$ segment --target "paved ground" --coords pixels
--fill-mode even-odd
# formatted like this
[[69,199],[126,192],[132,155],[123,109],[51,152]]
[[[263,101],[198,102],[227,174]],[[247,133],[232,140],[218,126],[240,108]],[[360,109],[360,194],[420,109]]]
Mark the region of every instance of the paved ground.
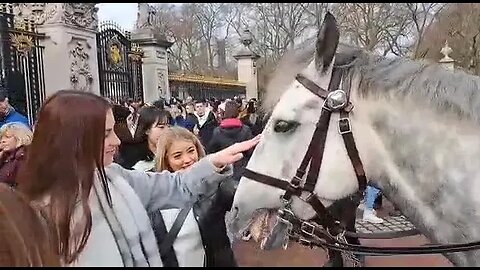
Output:
[[[240,266],[322,266],[326,260],[326,253],[321,249],[311,249],[292,242],[287,250],[264,251],[259,249],[257,244],[252,241],[246,242],[240,241],[236,243],[234,248],[237,259]],[[416,256],[405,255],[401,256],[378,256],[366,258],[366,266],[401,266],[405,267],[418,266],[451,266],[450,262],[440,255],[428,255]],[[418,246],[429,242],[422,236],[413,236],[411,237],[401,238],[390,240],[378,240],[362,241],[365,245],[378,246]]]
[[[292,242],[287,250],[264,251],[259,249],[259,245],[253,241],[246,242],[239,240],[234,246],[235,253],[240,266],[321,266],[327,261],[326,253],[321,249],[317,248],[311,249]],[[446,258],[441,255],[423,255],[419,256],[407,255],[399,255],[397,256],[374,256],[366,257],[366,266],[401,266],[405,267],[414,266],[453,266]],[[418,246],[429,243],[425,236],[418,235],[402,238],[383,240],[363,240],[362,244],[373,246]],[[384,211],[379,211],[380,216],[386,215],[386,211],[391,211],[391,206],[387,204]]]

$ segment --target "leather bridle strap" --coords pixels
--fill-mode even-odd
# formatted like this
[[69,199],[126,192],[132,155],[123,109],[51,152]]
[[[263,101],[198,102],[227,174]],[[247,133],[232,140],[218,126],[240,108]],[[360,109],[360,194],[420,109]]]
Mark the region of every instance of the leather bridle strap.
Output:
[[342,136],[347,152],[353,166],[357,178],[358,186],[359,184],[358,190],[362,193],[366,189],[367,181],[363,165],[358,152],[351,128],[349,117],[349,113],[344,111],[340,111],[339,127],[339,131]]
[[[319,220],[321,225],[329,229],[332,233],[336,234],[344,230],[341,225],[330,213],[316,195],[314,191],[319,175],[323,158],[325,147],[332,111],[324,105],[323,107],[313,135],[305,156],[292,182],[297,188],[300,181],[309,162],[311,161],[307,177],[302,189],[304,191],[310,192],[310,194],[304,201],[308,203],[314,209],[317,217],[322,217]],[[297,78],[302,85],[316,95],[325,99],[328,92],[311,81],[299,74]],[[342,76],[342,70],[334,69],[333,71],[328,89],[331,91],[333,89],[338,89]],[[292,194],[288,191],[282,196],[288,200]]]
[[[288,186],[292,185],[291,184],[290,182],[283,180],[278,179],[270,176],[258,173],[245,168],[243,175],[245,177],[270,186],[278,188],[283,190],[287,190]],[[302,191],[298,189],[294,191],[294,195],[300,196]]]
[[[312,163],[305,182],[304,187],[305,191],[313,192],[317,183],[323,158],[326,141],[332,112],[324,105],[322,108],[321,115],[319,121],[317,122],[316,133],[318,132],[320,134],[315,134],[310,143],[310,147],[316,147],[312,156]],[[338,89],[340,84],[343,72],[339,69],[334,69],[332,72],[331,78],[328,89],[332,92],[332,89]],[[303,86],[308,89],[313,93],[320,91],[318,88],[323,89],[309,80],[305,79],[303,83],[308,83]],[[313,83],[316,87],[312,89],[310,88]]]
[[296,80],[300,83],[306,88],[314,94],[318,96],[323,99],[326,99],[328,95],[329,91],[328,91],[314,83],[314,82],[307,78],[303,75],[302,74],[298,74],[296,77]]
[[[310,229],[307,235],[310,236],[308,240],[302,240],[311,244],[337,251],[349,251],[357,253],[355,254],[378,255],[407,255],[434,254],[443,253],[462,252],[480,249],[480,241],[459,244],[437,245],[429,245],[417,247],[407,246],[409,247],[379,247],[356,245],[335,241],[332,245],[332,238],[321,230],[318,231]],[[291,237],[294,239],[301,240],[302,238],[297,235]],[[319,238],[317,239],[311,237],[311,233],[313,233]],[[304,228],[303,232],[307,231]]]
[[[310,163],[310,167],[306,181],[301,190],[313,192],[320,168],[329,124],[331,112],[322,107],[322,111],[306,153],[300,165],[286,190],[285,194],[281,196],[287,202],[299,187],[308,166]],[[328,91],[319,86],[301,74],[296,75],[296,80],[314,94],[326,100],[328,93]],[[315,145],[314,142],[318,142],[318,145]],[[338,73],[334,71],[331,73]]]

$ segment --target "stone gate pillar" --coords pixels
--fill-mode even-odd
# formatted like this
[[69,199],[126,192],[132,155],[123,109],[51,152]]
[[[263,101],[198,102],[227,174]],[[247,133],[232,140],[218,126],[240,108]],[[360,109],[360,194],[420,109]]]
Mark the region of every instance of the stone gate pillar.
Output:
[[241,39],[243,46],[234,57],[237,61],[237,67],[238,81],[246,83],[246,99],[248,100],[252,98],[258,99],[258,77],[256,63],[256,61],[261,57],[250,49],[250,45],[253,39],[250,32],[247,28],[243,33]]
[[98,20],[97,13],[96,3],[21,3],[16,5],[14,9],[17,16],[31,20],[37,25],[38,32],[45,34],[45,38],[39,42],[44,48],[44,64],[46,95],[49,96],[59,90],[66,89],[72,89],[91,92],[99,94],[98,68],[96,38]]
[[160,35],[151,28],[147,28],[135,29],[132,33],[132,42],[134,42],[144,51],[143,62],[143,78],[144,102],[152,102],[158,100],[160,97],[168,100],[171,96],[168,79],[168,58],[167,49],[174,44],[168,41],[164,36]]

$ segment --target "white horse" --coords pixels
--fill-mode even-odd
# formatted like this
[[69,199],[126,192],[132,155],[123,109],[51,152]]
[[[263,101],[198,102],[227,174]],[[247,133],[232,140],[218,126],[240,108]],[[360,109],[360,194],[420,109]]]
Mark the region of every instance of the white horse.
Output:
[[[458,70],[454,72],[446,70],[438,65],[404,59],[390,59],[378,57],[357,49],[338,44],[338,29],[332,14],[327,14],[314,44],[308,45],[287,56],[278,69],[269,86],[264,106],[275,104],[270,118],[264,130],[262,140],[256,148],[247,166],[250,170],[280,179],[291,180],[308,147],[323,105],[323,100],[309,91],[294,78],[299,72],[326,90],[329,86],[333,65],[345,65],[345,75],[342,81],[342,87],[351,87],[350,99],[355,107],[350,117],[353,134],[368,180],[376,183],[384,193],[414,224],[425,235],[434,243],[443,244],[464,243],[480,240],[480,78]],[[314,191],[325,207],[358,191],[358,183],[341,135],[338,131],[338,114],[334,113],[331,118],[320,173]],[[283,207],[280,197],[285,191],[243,177],[240,182],[234,200],[232,211],[234,218],[231,229],[238,233],[247,227],[258,212],[275,210]],[[464,266],[480,266],[480,251],[444,254],[453,264]],[[309,205],[294,196],[292,206],[294,214],[303,219],[311,219],[315,213]],[[270,238],[279,239],[284,236],[270,234]],[[282,129],[274,129],[281,124]]]

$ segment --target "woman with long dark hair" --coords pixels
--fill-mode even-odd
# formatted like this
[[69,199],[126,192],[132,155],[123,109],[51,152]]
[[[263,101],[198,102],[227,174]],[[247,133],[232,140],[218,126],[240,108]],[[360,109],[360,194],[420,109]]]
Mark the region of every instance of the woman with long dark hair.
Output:
[[148,216],[149,212],[167,208],[181,208],[196,200],[200,195],[216,189],[220,181],[231,174],[231,164],[242,158],[242,153],[258,143],[258,139],[247,141],[206,157],[187,170],[181,173],[149,173],[126,170],[112,161],[120,142],[113,129],[115,123],[110,103],[103,98],[88,92],[74,91],[59,91],[47,99],[39,112],[33,139],[28,152],[27,158],[18,175],[18,189],[39,207],[58,238],[58,253],[62,259],[63,265],[76,266],[161,266],[162,263]]
[[165,110],[161,110],[153,106],[145,106],[138,111],[138,117],[137,127],[132,139],[131,142],[125,142],[122,140],[120,147],[120,155],[116,158],[116,162],[126,169],[133,169],[134,165],[141,161],[151,162],[153,159],[155,146],[157,139],[152,140],[153,137],[158,137],[158,132],[165,127],[170,126],[170,122],[172,122],[172,118],[169,112]]
[[170,126],[171,117],[168,111],[158,109],[154,107],[145,107],[140,110],[139,124],[135,136],[137,142],[135,151],[136,155],[130,162],[135,162],[131,168],[142,171],[147,171],[154,167],[154,159],[158,140],[164,130]]

